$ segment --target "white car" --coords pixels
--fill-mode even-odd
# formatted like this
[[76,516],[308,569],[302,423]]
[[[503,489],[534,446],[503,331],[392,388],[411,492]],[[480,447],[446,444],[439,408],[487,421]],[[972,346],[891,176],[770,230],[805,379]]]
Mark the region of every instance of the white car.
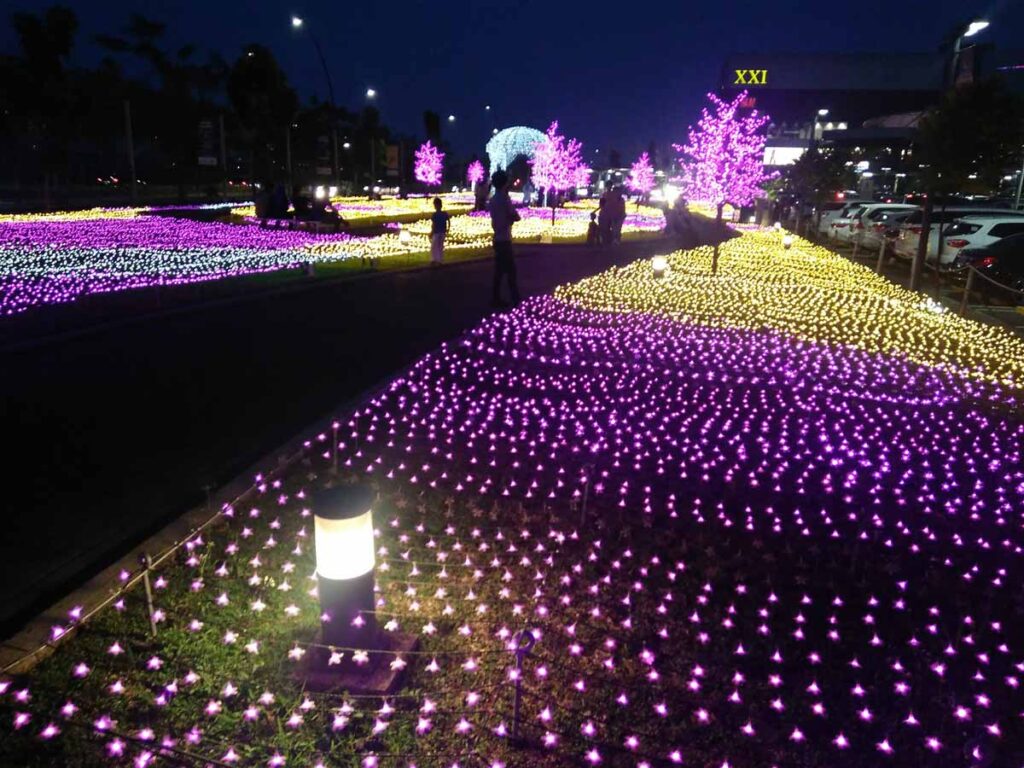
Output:
[[860,202],[859,201],[844,201],[833,201],[822,204],[821,209],[821,217],[818,224],[818,231],[819,235],[830,235],[831,224],[851,202]]
[[829,238],[840,241],[848,241],[852,219],[857,210],[864,206],[870,204],[866,201],[859,201],[848,204],[830,221]]
[[944,232],[944,246],[940,259],[940,265],[949,265],[954,263],[962,250],[969,248],[982,248],[1009,236],[1024,233],[1024,217],[1017,215],[1000,217],[964,217],[953,222]]
[[[1012,218],[1024,217],[1024,211],[1019,212],[1003,208],[989,208],[961,206],[937,207],[932,211],[930,234],[926,252],[926,260],[934,262],[939,245],[938,228],[939,223],[949,224],[957,219],[968,217],[972,219],[1006,217]],[[895,244],[894,251],[897,256],[912,260],[917,251],[922,229],[923,210],[913,212],[904,222]]]
[[901,216],[906,217],[919,207],[911,204],[877,203],[865,205],[854,212],[849,225],[848,238],[850,242],[857,243],[861,249],[876,251],[895,217]]

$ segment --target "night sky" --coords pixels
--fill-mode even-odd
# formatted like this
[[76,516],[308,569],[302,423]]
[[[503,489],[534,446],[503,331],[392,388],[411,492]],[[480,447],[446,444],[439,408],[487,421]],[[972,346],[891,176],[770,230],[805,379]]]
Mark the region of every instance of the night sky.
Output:
[[[315,26],[330,66],[338,101],[353,109],[364,105],[367,85],[376,88],[383,119],[405,132],[421,135],[423,109],[457,115],[456,124],[444,124],[445,137],[462,153],[481,150],[492,128],[524,123],[543,130],[552,118],[559,119],[565,132],[583,140],[588,154],[617,147],[627,161],[653,140],[662,146],[683,138],[686,126],[695,120],[705,92],[715,86],[724,56],[731,52],[932,51],[958,19],[987,18],[993,25],[976,39],[1007,49],[1024,47],[1018,36],[1024,28],[1023,0],[800,2],[795,0],[694,2],[559,2],[555,0],[428,2],[363,0],[354,2],[313,3],[306,0],[233,2],[202,0],[111,2],[107,0],[78,0],[64,3],[79,12],[81,30],[74,60],[86,64],[96,63],[102,51],[90,40],[95,33],[118,31],[132,10],[168,23],[169,44],[193,42],[233,60],[247,43],[257,42],[270,46],[304,99],[327,94],[323,76],[310,39],[290,26],[293,12]],[[40,10],[41,0],[4,0],[3,9]],[[13,50],[14,40],[8,23],[0,30],[0,49]]]

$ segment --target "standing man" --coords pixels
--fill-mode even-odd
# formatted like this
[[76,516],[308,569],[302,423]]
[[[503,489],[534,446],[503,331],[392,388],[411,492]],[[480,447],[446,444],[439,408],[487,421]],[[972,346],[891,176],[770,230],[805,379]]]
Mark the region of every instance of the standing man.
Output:
[[450,216],[442,210],[442,201],[440,197],[435,197],[433,201],[435,212],[431,217],[431,266],[438,266],[443,262],[444,245],[445,239],[450,227]]
[[493,232],[493,243],[495,254],[495,267],[492,291],[492,306],[499,308],[507,305],[502,301],[500,293],[501,282],[503,277],[507,278],[512,304],[518,304],[520,299],[517,281],[516,269],[512,246],[511,228],[513,223],[519,221],[520,217],[513,206],[507,190],[508,176],[504,171],[498,170],[493,175],[491,180],[495,193],[488,204]]

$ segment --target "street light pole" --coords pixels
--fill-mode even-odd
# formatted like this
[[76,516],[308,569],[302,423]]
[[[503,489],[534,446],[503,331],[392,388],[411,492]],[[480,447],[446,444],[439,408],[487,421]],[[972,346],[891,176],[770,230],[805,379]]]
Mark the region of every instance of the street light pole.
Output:
[[[371,167],[370,172],[370,190],[372,194],[377,182],[376,175],[377,145],[376,132],[376,123],[370,129],[370,163]],[[377,98],[377,91],[372,87],[368,87],[365,94],[367,101],[372,103]],[[380,113],[378,109],[377,114],[379,121]]]
[[[336,105],[333,84],[324,54],[318,39],[312,29],[308,29],[308,35],[314,46],[326,80],[328,89],[330,112],[329,120],[332,137],[332,169],[335,186],[340,186],[339,171],[339,162],[337,144],[336,109]],[[304,19],[294,15],[291,20],[293,28],[299,29],[304,27]]]
[[1024,155],[1022,155],[1022,165],[1018,177],[1014,209],[1019,210],[1021,206],[1022,195],[1022,191],[1024,191]]
[[948,87],[955,88],[958,71],[959,61],[964,38],[972,37],[989,26],[989,22],[985,20],[976,20],[971,22],[959,33],[955,39],[953,47],[953,54],[950,67]]

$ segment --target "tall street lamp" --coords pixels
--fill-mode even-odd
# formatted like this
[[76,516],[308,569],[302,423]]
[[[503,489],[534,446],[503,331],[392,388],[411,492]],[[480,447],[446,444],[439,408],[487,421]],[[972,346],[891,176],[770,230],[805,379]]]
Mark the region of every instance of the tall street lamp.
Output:
[[816,114],[812,120],[809,141],[809,149],[812,150],[816,147],[817,133],[817,128],[821,118],[827,117],[829,113],[828,108],[822,108],[817,110]]
[[304,20],[300,16],[292,15],[291,24],[294,30],[307,29],[308,34],[314,46],[323,70],[327,82],[330,110],[330,123],[332,143],[332,168],[335,186],[340,186],[336,120],[336,105],[332,81],[323,51],[317,37],[311,28],[306,28]]
[[961,29],[954,42],[952,58],[949,75],[949,87],[955,87],[958,72],[959,61],[964,39],[974,36],[985,29],[989,27],[990,23],[986,20],[979,19],[970,22]]

